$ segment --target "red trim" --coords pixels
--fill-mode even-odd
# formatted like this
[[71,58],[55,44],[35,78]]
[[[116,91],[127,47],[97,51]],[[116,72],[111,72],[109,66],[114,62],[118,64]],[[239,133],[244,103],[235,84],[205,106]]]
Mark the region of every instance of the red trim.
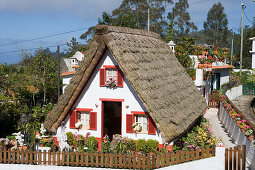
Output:
[[102,138],[96,137],[96,138],[98,142],[98,151],[102,149],[101,147],[102,145]]
[[131,111],[131,113],[138,115],[148,115],[148,112],[138,111]]
[[99,81],[100,87],[105,87],[106,72],[106,69],[102,68],[100,68],[99,71]]
[[76,108],[75,111],[89,111],[89,112],[93,111],[93,109],[87,108]]
[[124,99],[118,99],[104,98],[99,98],[100,101],[106,101],[119,102],[124,102]]
[[[132,114],[126,114],[126,133],[133,133],[133,126],[132,128],[134,121],[134,115]],[[128,122],[131,120],[127,118],[131,118],[132,122]]]
[[[90,121],[89,122],[90,130],[97,130],[97,112],[90,112]],[[94,126],[93,124],[94,122]]]
[[59,140],[58,142],[57,137],[53,137],[53,139],[56,143],[58,147],[59,145]]
[[[103,127],[104,119],[104,104],[102,100],[101,103],[101,138],[105,137],[103,135],[103,131],[104,125]],[[102,141],[101,142],[102,144]]]
[[119,66],[111,65],[103,65],[103,67],[107,69],[108,68],[119,68]]

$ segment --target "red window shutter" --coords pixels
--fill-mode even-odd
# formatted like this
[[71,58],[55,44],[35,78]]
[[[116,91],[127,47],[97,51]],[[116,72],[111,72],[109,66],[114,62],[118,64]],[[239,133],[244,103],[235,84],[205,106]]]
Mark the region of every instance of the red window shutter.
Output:
[[154,122],[150,116],[148,116],[148,134],[156,134],[156,127]]
[[127,114],[126,117],[126,132],[129,133],[133,133],[133,115],[129,114]]
[[70,128],[77,128],[75,126],[77,118],[76,113],[77,115],[76,111],[72,111],[70,115],[69,122]]
[[105,69],[104,68],[100,68],[99,78],[100,80],[100,86],[105,86]]
[[90,112],[90,121],[89,122],[91,131],[92,130],[97,130],[97,112]]
[[119,87],[123,87],[123,74],[121,70],[118,70],[117,73],[117,86]]

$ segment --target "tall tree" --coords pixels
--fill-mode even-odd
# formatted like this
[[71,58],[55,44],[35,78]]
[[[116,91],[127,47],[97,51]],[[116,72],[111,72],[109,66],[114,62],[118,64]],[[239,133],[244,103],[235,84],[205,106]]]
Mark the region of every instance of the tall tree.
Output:
[[[244,28],[243,48],[243,67],[249,69],[247,68],[251,68],[252,59],[251,54],[249,51],[251,51],[252,47],[251,42],[249,39],[249,38],[254,37],[255,33],[255,25],[254,25],[251,27],[250,28],[247,24]],[[237,67],[239,67],[240,55],[240,34],[235,34],[234,37],[234,65]]]
[[174,30],[174,34],[175,40],[180,39],[186,37],[189,33],[189,32],[193,30],[197,30],[197,28],[193,22],[191,22],[191,19],[188,11],[187,10],[189,7],[188,0],[179,0],[179,1],[175,3],[174,7],[172,9],[172,13],[171,11],[168,15],[169,20],[173,20]]
[[173,32],[174,34],[173,29],[173,20],[171,20],[168,28],[168,36],[167,34],[166,41],[167,43],[171,41],[172,39],[173,41]]
[[[104,12],[101,18],[99,18],[98,23],[100,24],[104,24],[114,26],[128,27],[132,28],[143,29],[147,30],[148,13],[148,9],[150,9],[150,31],[152,31],[158,33],[164,37],[166,36],[167,32],[167,22],[165,17],[166,13],[166,6],[173,3],[172,0],[123,0],[120,6],[116,9],[112,11],[112,15]],[[94,29],[89,29],[86,33],[82,34],[80,38],[85,39],[90,36],[94,33]]]
[[209,44],[220,45],[218,46],[226,47],[227,45],[228,29],[227,24],[228,26],[228,20],[226,15],[224,12],[224,8],[220,2],[218,4],[214,4],[210,10],[208,11],[207,18],[206,22],[204,22],[204,29],[207,40],[206,42]]

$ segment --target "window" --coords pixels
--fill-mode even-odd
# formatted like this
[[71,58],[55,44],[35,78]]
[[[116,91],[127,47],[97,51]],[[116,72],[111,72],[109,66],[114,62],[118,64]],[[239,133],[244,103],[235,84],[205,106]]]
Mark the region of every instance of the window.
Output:
[[145,115],[136,115],[136,119],[135,120],[136,124],[142,127],[142,132],[147,132],[148,130],[148,117]]
[[82,126],[81,128],[84,129],[97,130],[97,112],[92,112],[93,109],[83,108],[76,108],[75,110],[70,113],[69,120],[69,124],[70,128],[74,129],[78,128],[75,126],[77,122],[81,122]]
[[99,73],[99,78],[100,86],[103,87],[123,87],[123,75],[121,71],[118,67],[119,66],[109,65],[104,65],[102,69],[101,67]]
[[117,81],[117,69],[115,68],[111,69],[106,69],[106,80],[108,80],[112,79],[116,81]]
[[138,111],[131,111],[132,114],[127,114],[126,117],[126,132],[129,133],[134,133],[136,131],[137,133],[137,126],[133,126],[133,122],[134,123],[140,127],[142,128],[141,131],[143,133],[147,133],[153,135],[157,134],[156,133],[156,125],[153,120],[151,116],[150,116],[148,112]]
[[78,117],[78,121],[81,121],[83,129],[85,126],[85,128],[89,128],[90,113],[89,111],[81,111],[77,113]]

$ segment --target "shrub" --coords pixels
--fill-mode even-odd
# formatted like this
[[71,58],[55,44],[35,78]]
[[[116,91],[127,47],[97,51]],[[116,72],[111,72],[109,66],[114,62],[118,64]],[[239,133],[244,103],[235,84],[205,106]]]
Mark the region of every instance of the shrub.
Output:
[[97,150],[97,146],[98,142],[96,138],[97,137],[91,136],[90,135],[86,141],[86,144],[85,144],[88,149],[89,152],[93,152]]
[[66,133],[67,137],[67,143],[71,146],[77,146],[77,142],[75,138],[74,137],[72,132],[68,132]]
[[144,139],[138,139],[136,143],[136,147],[138,152],[146,153],[147,149],[146,142]]
[[158,141],[150,139],[147,141],[147,153],[153,152],[157,152],[159,143],[158,142]]
[[102,147],[102,152],[105,153],[109,153],[111,150],[110,145],[110,141],[108,136],[107,135],[103,138]]
[[126,145],[127,147],[127,151],[131,152],[135,152],[136,150],[136,142],[133,140],[131,139],[127,141]]

